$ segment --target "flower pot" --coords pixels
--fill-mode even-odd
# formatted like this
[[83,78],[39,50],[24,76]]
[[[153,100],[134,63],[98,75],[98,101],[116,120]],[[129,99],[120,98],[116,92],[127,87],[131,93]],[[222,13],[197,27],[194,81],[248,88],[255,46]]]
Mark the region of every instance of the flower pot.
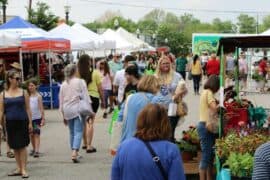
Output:
[[182,161],[185,162],[191,161],[193,159],[194,155],[194,153],[190,152],[181,152]]

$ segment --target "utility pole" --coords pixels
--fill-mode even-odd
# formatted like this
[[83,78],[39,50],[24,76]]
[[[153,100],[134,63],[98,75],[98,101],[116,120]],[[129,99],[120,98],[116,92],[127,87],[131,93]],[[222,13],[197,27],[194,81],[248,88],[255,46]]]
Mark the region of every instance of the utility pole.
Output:
[[2,5],[3,17],[3,23],[6,23],[6,10],[7,4],[7,0],[3,0],[2,2],[1,0]]

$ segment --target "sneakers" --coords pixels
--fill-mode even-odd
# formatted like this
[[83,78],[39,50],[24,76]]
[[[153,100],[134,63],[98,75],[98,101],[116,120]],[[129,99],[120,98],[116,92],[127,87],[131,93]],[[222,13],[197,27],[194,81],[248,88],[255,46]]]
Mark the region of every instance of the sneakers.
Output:
[[38,152],[33,151],[35,150],[31,150],[31,153],[30,151],[29,155],[34,157],[35,158],[39,158],[40,157],[40,153]]
[[33,156],[35,158],[39,158],[40,155],[39,152],[35,152]]
[[110,114],[114,111],[114,108],[112,106],[109,111],[109,115]]

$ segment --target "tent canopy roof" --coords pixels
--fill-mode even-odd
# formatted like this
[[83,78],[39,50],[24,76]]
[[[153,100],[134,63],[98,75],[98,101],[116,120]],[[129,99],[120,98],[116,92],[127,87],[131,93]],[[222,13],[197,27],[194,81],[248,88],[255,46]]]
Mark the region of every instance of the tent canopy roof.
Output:
[[19,16],[15,16],[15,17],[6,23],[0,26],[0,29],[7,29],[22,28],[37,28],[37,26],[26,21],[20,17]]
[[127,41],[131,43],[132,44],[134,44],[135,48],[139,49],[140,48],[149,48],[152,47],[148,45],[150,44],[148,44],[140,39],[139,39],[134,35],[123,28],[121,27],[119,27],[116,32],[117,33]]
[[75,23],[71,28],[77,31],[86,38],[95,42],[95,48],[98,49],[115,49],[116,43],[115,45],[115,41],[112,41],[106,40],[98,34],[90,30],[82,25],[78,23]]
[[22,47],[23,51],[46,51],[50,50],[55,51],[69,51],[70,49],[70,44],[69,40],[57,37],[53,37],[48,34],[49,33],[43,30],[17,16],[6,23],[0,26],[0,32],[4,32],[16,34],[21,37],[22,43]]
[[236,48],[265,48],[270,47],[270,36],[260,35],[253,35],[251,36],[232,37],[224,37],[219,40],[218,50],[217,53],[219,56],[221,53],[221,48],[223,45],[224,51],[225,53],[230,52],[234,52]]
[[123,38],[117,33],[111,29],[108,29],[101,35],[105,40],[114,41],[116,42],[116,49],[125,50],[132,50],[134,48],[133,44],[130,43]]
[[78,31],[72,28],[68,25],[63,23],[63,24],[60,25],[49,31],[49,34],[54,37],[59,37],[67,39],[71,41],[71,49],[74,50],[88,50],[95,49],[94,45],[94,41],[85,37],[85,36]]

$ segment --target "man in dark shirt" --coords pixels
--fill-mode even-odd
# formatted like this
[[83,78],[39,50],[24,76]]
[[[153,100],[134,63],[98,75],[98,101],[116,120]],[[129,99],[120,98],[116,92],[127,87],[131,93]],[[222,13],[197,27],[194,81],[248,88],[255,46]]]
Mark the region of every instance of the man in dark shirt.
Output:
[[131,66],[128,66],[125,71],[125,75],[127,83],[124,91],[124,96],[123,101],[131,94],[133,94],[137,92],[137,84],[139,80],[140,77],[139,72],[138,66],[135,64]]
[[188,63],[188,62],[185,56],[183,55],[182,55],[176,59],[176,71],[180,74],[181,74],[182,77],[185,81],[186,79],[186,67]]

